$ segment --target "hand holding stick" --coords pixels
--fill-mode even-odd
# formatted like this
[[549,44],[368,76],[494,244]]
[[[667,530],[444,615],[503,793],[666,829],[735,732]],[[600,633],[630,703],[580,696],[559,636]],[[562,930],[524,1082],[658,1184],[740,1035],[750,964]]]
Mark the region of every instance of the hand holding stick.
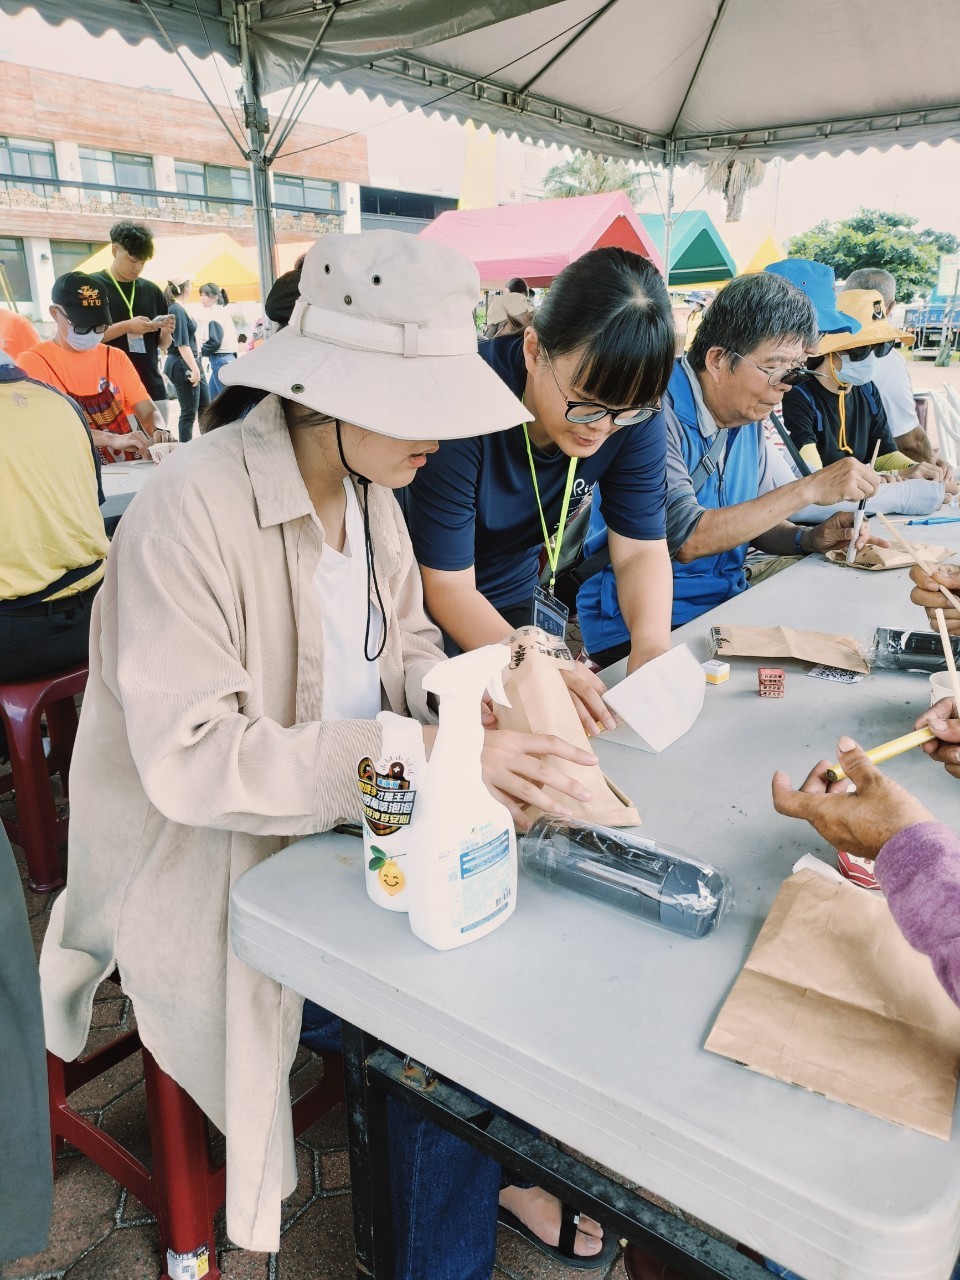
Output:
[[[846,563],[851,564],[855,562],[857,551],[857,542],[864,518],[867,497],[865,494],[858,504],[854,517],[852,536],[846,552]],[[879,438],[876,442],[870,464],[870,468],[875,468],[880,446]]]
[[[912,544],[903,537],[900,533],[882,513],[878,513],[878,518],[893,538],[910,557],[928,576],[934,577],[934,568],[920,556]],[[938,583],[939,590],[954,608],[960,612],[960,599],[942,584]]]

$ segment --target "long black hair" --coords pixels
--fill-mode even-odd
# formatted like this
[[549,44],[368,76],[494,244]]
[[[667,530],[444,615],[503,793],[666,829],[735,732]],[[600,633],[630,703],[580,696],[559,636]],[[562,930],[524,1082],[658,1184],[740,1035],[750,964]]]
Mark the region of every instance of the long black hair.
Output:
[[662,277],[650,261],[624,248],[608,247],[590,251],[567,266],[554,281],[531,323],[548,355],[552,358],[575,352],[583,352],[570,382],[584,397],[613,406],[653,405],[665,391],[674,365],[675,335],[669,297]]
[[227,291],[213,282],[208,282],[200,286],[199,290],[199,294],[214,298],[219,305],[224,306],[228,305],[229,301]]

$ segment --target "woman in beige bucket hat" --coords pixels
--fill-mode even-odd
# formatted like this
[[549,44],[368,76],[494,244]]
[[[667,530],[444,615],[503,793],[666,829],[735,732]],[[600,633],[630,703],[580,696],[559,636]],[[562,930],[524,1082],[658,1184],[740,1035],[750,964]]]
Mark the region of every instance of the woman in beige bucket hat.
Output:
[[[298,1045],[303,999],[240,963],[228,944],[229,892],[234,879],[296,838],[361,818],[355,762],[381,753],[380,707],[420,719],[428,747],[435,731],[421,678],[442,656],[438,632],[423,611],[419,573],[392,489],[407,484],[444,437],[505,429],[529,415],[478,356],[472,310],[479,295],[478,273],[459,253],[398,233],[324,237],[308,253],[290,327],[226,368],[211,426],[236,418],[171,456],[123,516],[92,615],[90,674],[72,768],[69,884],[54,906],[41,960],[48,1046],[69,1061],[85,1047],[94,989],[117,966],[135,1010],[143,1044],[227,1136],[227,1230],[242,1248],[271,1251],[279,1246],[280,1202],[296,1183],[286,1079]],[[467,1148],[457,1164],[439,1140],[430,1154],[445,1162],[442,1175],[421,1182],[446,1200],[419,1216],[428,1238],[415,1238],[400,1203],[396,1228],[409,1280],[475,1280],[492,1270],[499,1172],[485,1161],[487,1196],[471,1199],[479,1160]],[[576,795],[581,789],[541,759],[548,754],[587,764],[595,758],[554,738],[488,731],[483,761],[486,784],[517,814],[530,799],[554,812],[541,786]],[[477,1244],[473,1257],[447,1266],[445,1254],[465,1212]]]

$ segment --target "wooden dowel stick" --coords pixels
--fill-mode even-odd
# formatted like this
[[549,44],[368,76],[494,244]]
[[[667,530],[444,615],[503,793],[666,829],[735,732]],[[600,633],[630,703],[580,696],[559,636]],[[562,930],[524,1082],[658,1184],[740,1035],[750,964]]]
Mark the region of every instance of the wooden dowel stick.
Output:
[[958,674],[950,638],[942,609],[936,608],[935,613],[937,624],[950,678],[951,685],[958,715],[960,715],[960,678]]
[[[893,538],[918,566],[928,575],[933,576],[934,568],[922,558],[911,543],[906,539],[900,533],[883,514],[878,513],[877,517]],[[955,609],[960,613],[960,600],[946,587],[938,582],[938,589]]]
[[[875,763],[881,763],[935,738],[933,731],[927,726],[864,752],[868,758]],[[838,781],[847,776],[838,762],[827,769],[826,776],[832,782]]]

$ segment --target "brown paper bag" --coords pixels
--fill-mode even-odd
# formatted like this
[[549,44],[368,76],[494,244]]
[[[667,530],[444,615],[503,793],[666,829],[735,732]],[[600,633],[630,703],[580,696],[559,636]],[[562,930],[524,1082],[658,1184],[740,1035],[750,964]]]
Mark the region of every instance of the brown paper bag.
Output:
[[779,627],[712,626],[708,639],[711,656],[789,657],[866,674],[870,668],[860,654],[855,640],[849,636]]
[[[574,659],[563,641],[531,625],[516,630],[511,640],[511,662],[503,678],[504,690],[512,706],[505,707],[497,703],[494,708],[499,727],[516,731],[556,735],[572,745],[588,751],[592,749],[562,676],[562,671],[573,667]],[[546,794],[570,810],[578,820],[609,826],[641,826],[640,815],[629,799],[596,766],[583,766],[548,755],[547,762],[583,784],[593,794],[590,802],[582,802],[546,787]],[[541,810],[529,804],[524,810],[532,820],[541,815]]]
[[[896,547],[884,548],[871,544],[859,550],[852,564],[847,565],[845,552],[838,550],[825,552],[826,559],[833,563],[853,568],[876,571],[912,567],[915,562],[913,558],[900,548]],[[949,559],[954,553],[950,548],[934,545],[914,544],[915,553],[929,563],[939,562]]]
[[899,931],[882,896],[805,869],[784,882],[743,969],[720,1012],[704,1047],[765,1075],[815,1091],[879,1117],[949,1140],[960,1065],[960,1012],[937,981],[928,958],[913,950]]

